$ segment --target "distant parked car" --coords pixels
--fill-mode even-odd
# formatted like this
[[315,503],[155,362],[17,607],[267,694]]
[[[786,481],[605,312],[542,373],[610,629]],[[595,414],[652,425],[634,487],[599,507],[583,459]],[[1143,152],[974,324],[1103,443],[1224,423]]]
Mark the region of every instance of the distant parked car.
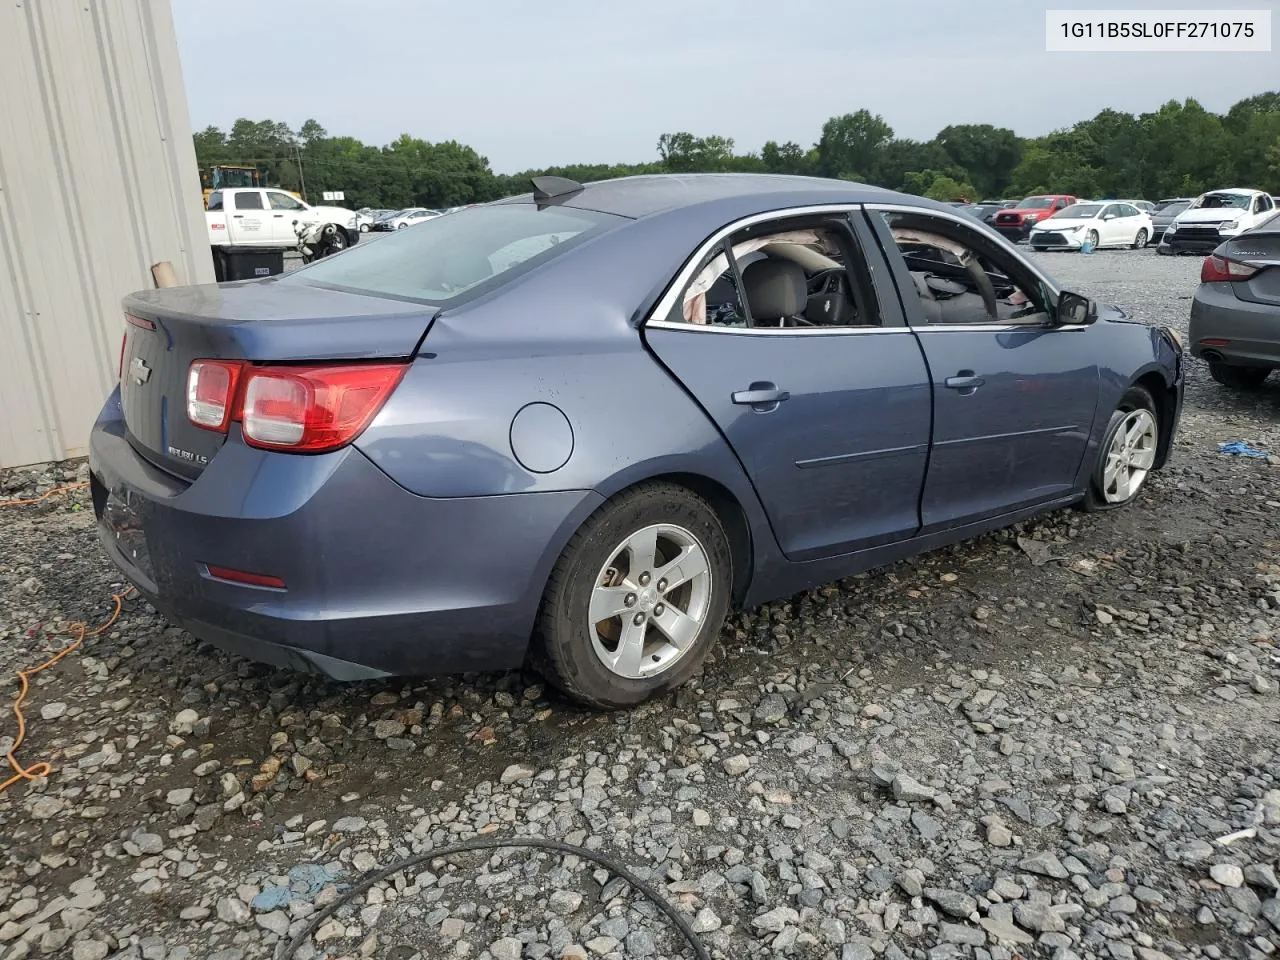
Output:
[[1015,243],[1028,237],[1033,226],[1042,219],[1046,218],[1078,201],[1076,197],[1068,195],[1036,195],[1024,199],[1011,208],[1000,211],[992,220],[992,226],[1009,240]]
[[1191,353],[1207,361],[1212,378],[1230,388],[1245,389],[1260,387],[1272,370],[1280,369],[1280,213],[1274,213],[1258,225],[1219,244],[1202,265],[1201,282],[1192,301],[1189,335]]
[[535,192],[444,216],[263,282],[144,290],[125,299],[120,379],[90,432],[90,485],[100,538],[111,560],[174,625],[245,656],[346,679],[516,669],[530,659],[567,693],[597,707],[626,708],[688,682],[718,643],[729,607],[756,605],[1076,503],[1097,511],[1130,505],[1169,457],[1183,399],[1185,367],[1176,335],[1066,289],[981,225],[939,203],[839,180],[707,174],[626,178],[590,184],[536,177]]
[[393,216],[386,221],[386,230],[399,230],[425,221],[441,215],[439,211],[430,209],[418,208]]
[[1186,199],[1170,202],[1156,211],[1152,216],[1152,233],[1150,241],[1159,244],[1163,239],[1166,229],[1175,218],[1190,206],[1194,198],[1186,198]]
[[1152,221],[1150,215],[1127,202],[1107,202],[1103,203],[1076,203],[1037,223],[1031,230],[1028,241],[1034,250],[1079,250],[1087,243],[1094,248],[1113,246],[1128,246],[1134,249],[1145,247],[1152,233]]
[[1243,233],[1267,218],[1276,207],[1270,195],[1257,190],[1244,188],[1233,188],[1206,192],[1194,201],[1167,226],[1159,251],[1169,253],[1206,253],[1214,250],[1222,241]]
[[1173,198],[1164,198],[1155,202],[1155,208],[1157,212],[1174,203],[1185,202],[1189,203],[1195,199],[1194,197],[1177,197]]
[[1152,214],[1156,211],[1156,206],[1153,202],[1145,200],[1121,199],[1119,202],[1127,203],[1148,214]]

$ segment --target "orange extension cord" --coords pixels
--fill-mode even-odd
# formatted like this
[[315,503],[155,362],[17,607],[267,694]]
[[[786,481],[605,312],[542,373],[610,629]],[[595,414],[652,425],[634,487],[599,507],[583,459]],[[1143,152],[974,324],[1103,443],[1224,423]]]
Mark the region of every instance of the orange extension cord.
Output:
[[[47,776],[53,769],[50,763],[42,761],[25,768],[16,758],[17,751],[25,739],[26,723],[22,708],[30,690],[31,677],[53,666],[80,647],[86,639],[100,635],[109,629],[120,616],[123,601],[133,592],[133,588],[112,596],[114,608],[110,616],[104,623],[92,630],[83,621],[70,624],[70,629],[75,635],[75,640],[53,656],[37,666],[16,672],[20,685],[20,692],[13,705],[13,713],[17,722],[17,734],[12,746],[6,755],[6,760],[15,773],[0,784],[0,794],[17,783]],[[57,495],[85,487],[86,483],[77,483],[50,490],[38,497],[5,501],[0,501],[0,508],[37,504]]]

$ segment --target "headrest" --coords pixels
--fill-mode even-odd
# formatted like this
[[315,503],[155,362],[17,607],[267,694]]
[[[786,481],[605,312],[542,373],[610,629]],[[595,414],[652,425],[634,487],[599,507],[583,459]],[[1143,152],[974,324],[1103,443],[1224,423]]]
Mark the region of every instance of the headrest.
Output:
[[802,314],[808,301],[806,274],[799,265],[791,261],[773,258],[766,258],[749,263],[742,269],[742,279],[746,300],[753,318],[761,320],[774,320]]

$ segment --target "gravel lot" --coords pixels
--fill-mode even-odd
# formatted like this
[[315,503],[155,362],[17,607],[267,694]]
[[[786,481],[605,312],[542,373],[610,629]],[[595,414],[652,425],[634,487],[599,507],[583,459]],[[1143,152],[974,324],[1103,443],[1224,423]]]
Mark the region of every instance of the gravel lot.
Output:
[[[1229,439],[1280,451],[1280,377],[1253,397],[1227,395],[1194,364],[1176,457],[1131,510],[1099,516],[1070,511],[734,617],[699,683],[631,714],[589,714],[521,675],[341,686],[258,667],[193,642],[134,599],[111,630],[33,681],[22,762],[52,761],[50,777],[0,793],[0,960],[30,956],[215,960],[269,957],[363,872],[414,852],[478,835],[550,836],[616,857],[664,889],[719,958],[1069,958],[1263,957],[1280,948],[1280,740],[1280,465],[1216,452]],[[298,957],[644,958],[692,955],[653,907],[609,872],[577,858],[519,850],[434,861],[372,887],[323,926]],[[102,621],[123,584],[99,553],[85,491],[0,514],[0,668],[6,676],[65,645],[68,620]],[[1064,284],[1184,330],[1201,260],[1125,252],[1039,257]],[[77,463],[0,477],[0,498],[29,495],[85,475]],[[0,718],[0,752],[16,731],[9,715]],[[18,693],[12,678],[0,690],[0,704]]]

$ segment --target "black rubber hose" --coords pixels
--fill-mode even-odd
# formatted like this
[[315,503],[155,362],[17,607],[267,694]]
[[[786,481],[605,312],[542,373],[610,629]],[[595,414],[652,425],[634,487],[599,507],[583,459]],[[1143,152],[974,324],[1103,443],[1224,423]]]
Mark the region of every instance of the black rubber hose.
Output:
[[652,886],[638,877],[617,860],[581,847],[555,840],[519,837],[496,837],[469,840],[425,851],[371,871],[314,916],[303,930],[292,939],[279,960],[289,960],[323,923],[341,907],[369,889],[375,884],[395,874],[431,860],[471,851],[520,848],[534,848],[577,856],[595,863],[621,877],[653,903],[671,921],[691,947],[697,960],[710,960],[710,954],[687,920]]

